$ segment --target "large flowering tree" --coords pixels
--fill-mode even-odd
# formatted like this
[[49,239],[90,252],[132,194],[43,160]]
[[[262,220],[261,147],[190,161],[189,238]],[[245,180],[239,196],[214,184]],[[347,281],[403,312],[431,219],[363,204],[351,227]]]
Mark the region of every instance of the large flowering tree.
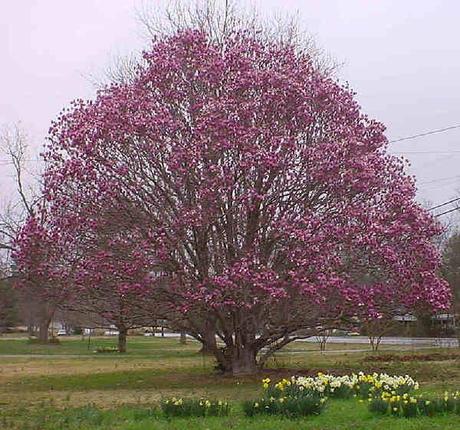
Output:
[[[93,102],[76,101],[53,125],[47,151],[46,193],[62,228],[96,230],[108,202],[116,202],[117,212],[135,226],[142,239],[133,236],[133,241],[149,247],[169,281],[157,284],[159,295],[171,318],[211,349],[223,370],[234,374],[253,372],[275,349],[315,328],[339,324],[350,316],[378,315],[384,303],[395,303],[407,309],[423,307],[433,310],[445,308],[451,298],[447,285],[435,275],[440,259],[431,241],[440,228],[416,202],[414,180],[404,174],[402,161],[387,154],[383,125],[363,115],[351,92],[315,68],[309,56],[286,44],[262,43],[244,34],[237,34],[218,45],[200,31],[186,31],[155,41],[131,83],[113,85],[100,92]],[[104,254],[92,256],[104,260]]]

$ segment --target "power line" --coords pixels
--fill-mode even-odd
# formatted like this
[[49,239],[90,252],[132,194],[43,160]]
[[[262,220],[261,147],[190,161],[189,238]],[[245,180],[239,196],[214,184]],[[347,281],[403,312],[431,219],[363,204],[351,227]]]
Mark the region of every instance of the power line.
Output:
[[424,181],[419,183],[416,184],[418,185],[423,185],[435,183],[446,181],[449,181],[460,178],[460,175],[456,175],[454,176],[440,178],[428,181]]
[[[460,124],[451,126],[440,129],[431,130],[426,132],[400,138],[389,141],[388,143],[393,143],[408,140],[414,139],[425,136],[445,132],[454,129],[460,128]],[[402,154],[407,153],[419,154],[422,153],[445,153],[460,152],[460,151],[424,151],[402,152]],[[37,159],[23,160],[26,161],[41,161],[43,160]],[[0,162],[5,162],[10,164],[11,162],[8,160],[0,160]]]
[[460,207],[456,207],[456,208],[451,209],[447,211],[443,212],[439,214],[436,214],[435,217],[439,217],[450,213],[456,211],[460,210]]
[[394,152],[390,153],[393,154],[398,154],[402,155],[409,154],[418,154],[416,155],[423,154],[447,154],[460,153],[460,150],[448,150],[444,151],[414,151]]
[[430,208],[427,210],[429,211],[442,207],[455,202],[460,200],[460,197],[453,199],[443,203]]
[[[13,164],[13,162],[12,160],[4,159],[0,159],[0,164],[5,164],[5,165],[9,164]],[[21,161],[31,162],[30,161],[38,162],[43,161],[42,159],[25,159]]]
[[393,143],[408,140],[414,139],[425,136],[448,131],[454,129],[460,128],[460,124],[455,125],[451,126],[445,128],[432,130],[426,132],[413,135],[393,140],[389,141],[389,143]]

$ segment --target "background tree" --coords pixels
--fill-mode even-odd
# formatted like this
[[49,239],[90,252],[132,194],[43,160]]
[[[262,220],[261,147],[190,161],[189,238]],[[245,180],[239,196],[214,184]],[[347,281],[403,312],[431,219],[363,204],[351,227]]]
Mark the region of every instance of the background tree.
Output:
[[326,329],[318,328],[318,332],[315,337],[317,343],[318,343],[320,350],[322,354],[326,349],[327,342],[329,338],[333,333],[334,332],[330,329]]
[[[121,211],[109,217],[110,221],[103,226],[100,225],[90,233],[86,232],[85,238],[78,245],[83,256],[75,270],[74,283],[78,294],[73,294],[73,298],[67,306],[84,314],[97,316],[98,321],[106,327],[115,326],[118,331],[118,350],[122,353],[126,352],[126,345],[128,330],[141,327],[154,325],[159,304],[152,295],[151,286],[152,269],[154,265],[148,244],[143,247],[143,239],[137,235],[134,227],[126,224]],[[117,223],[114,218],[119,218]]]
[[[20,124],[3,127],[0,133],[0,151],[6,158],[6,163],[12,167],[14,184],[13,192],[5,205],[0,211],[0,269],[8,286],[13,286],[18,279],[14,262],[12,258],[16,245],[16,240],[27,219],[34,217],[36,209],[41,205],[41,198],[39,190],[40,186],[36,176],[27,169],[30,154],[27,134]],[[28,326],[30,336],[35,333],[35,327],[40,325],[40,321],[46,319],[46,306],[42,300],[42,296],[38,296],[34,290],[28,291],[24,288],[20,290],[15,290],[13,295],[17,301],[17,310],[20,320]]]
[[369,341],[372,351],[378,351],[380,344],[382,340],[383,336],[388,335],[391,331],[395,329],[397,323],[394,320],[394,315],[382,315],[378,317],[368,318],[362,322],[362,332],[368,337]]
[[3,127],[0,133],[0,151],[6,158],[8,163],[13,169],[13,175],[15,186],[15,192],[7,203],[0,212],[0,248],[1,268],[7,277],[11,272],[11,253],[14,249],[14,241],[20,229],[27,217],[33,215],[34,207],[37,202],[37,195],[34,187],[28,187],[25,183],[27,156],[28,158],[28,140],[27,135],[23,129],[18,123],[14,125]]
[[457,320],[457,334],[459,339],[459,347],[460,345],[460,327],[458,327],[458,323],[460,319],[460,232],[456,231],[449,238],[443,252],[443,264],[441,273],[451,286],[453,293],[453,302],[452,311]]
[[34,311],[38,320],[39,332],[39,340],[44,343],[48,342],[49,328],[53,318],[59,306],[69,299],[75,265],[80,257],[69,244],[68,238],[73,236],[66,236],[62,234],[62,230],[57,229],[50,222],[45,205],[40,208],[36,208],[34,215],[29,217],[19,232],[15,242],[13,256],[16,266],[15,281],[20,294],[32,298]]
[[0,279],[0,334],[7,332],[11,328],[16,326],[19,320],[18,309],[18,300],[14,288],[13,288],[9,279]]
[[443,257],[443,274],[452,287],[454,295],[454,302],[456,305],[456,312],[460,311],[459,303],[460,305],[460,234],[457,230],[449,239],[444,250]]
[[[341,65],[317,45],[313,37],[303,28],[297,14],[292,15],[280,13],[269,16],[263,11],[264,18],[255,6],[249,7],[239,0],[171,0],[166,3],[158,4],[146,1],[140,4],[136,11],[138,22],[148,44],[150,44],[152,39],[161,38],[192,28],[197,29],[207,34],[210,39],[217,44],[223,46],[228,38],[237,33],[249,34],[263,43],[269,43],[273,42],[290,46],[295,46],[296,50],[308,53],[315,66],[326,74],[332,74]],[[113,83],[126,84],[136,79],[138,68],[146,65],[143,56],[135,53],[125,56],[113,56],[111,63],[97,76],[89,77],[97,89],[103,89],[105,85]]]

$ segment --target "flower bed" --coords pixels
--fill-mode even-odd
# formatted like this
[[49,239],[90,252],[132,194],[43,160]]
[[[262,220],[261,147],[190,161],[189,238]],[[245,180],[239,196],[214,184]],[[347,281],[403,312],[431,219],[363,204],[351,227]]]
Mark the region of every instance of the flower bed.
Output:
[[[445,393],[442,398],[428,398],[414,394],[419,388],[419,383],[408,375],[401,376],[382,373],[365,374],[361,373],[341,376],[319,373],[314,377],[295,376],[275,382],[267,378],[262,380],[263,394],[258,400],[246,401],[242,403],[244,414],[249,417],[260,415],[274,415],[295,418],[312,415],[319,415],[326,406],[328,399],[335,398],[347,399],[352,398],[358,398],[360,402],[367,402],[372,413],[400,417],[434,416],[445,413],[456,413],[460,415],[460,392],[452,393]],[[220,400],[196,399],[173,398],[161,401],[161,408],[165,417],[190,417],[227,416],[230,412],[230,407],[228,403]]]
[[283,415],[292,417],[317,414],[321,412],[328,398],[359,398],[361,403],[367,400],[371,412],[383,415],[387,414],[402,417],[431,416],[444,413],[456,413],[460,415],[460,392],[452,393],[445,393],[442,398],[428,398],[414,394],[419,388],[419,383],[408,375],[401,376],[382,373],[365,374],[361,373],[341,376],[319,373],[314,377],[293,376],[289,379],[283,379],[277,382],[272,382],[268,377],[262,381],[263,395],[259,401],[246,402],[242,405],[246,416],[253,416],[259,414],[272,414]]
[[445,392],[443,398],[431,398],[420,396],[412,396],[409,394],[398,395],[385,392],[380,395],[382,396],[369,399],[369,410],[374,413],[385,415],[390,414],[394,416],[407,417],[405,418],[420,416],[434,416],[439,414],[452,413],[456,413],[460,415],[460,392],[452,393]]
[[329,374],[318,373],[317,377],[308,377],[294,376],[289,379],[283,379],[275,383],[268,378],[262,379],[263,393],[262,399],[244,402],[243,407],[246,416],[254,416],[259,414],[280,415],[295,417],[320,414],[324,407],[328,398],[349,398],[356,397],[373,399],[381,398],[382,394],[389,392],[400,396],[405,395],[419,388],[419,384],[409,376],[392,376],[383,373],[379,374],[375,373],[368,375],[361,373],[342,376],[336,376]]
[[263,387],[269,397],[277,398],[282,396],[295,397],[307,393],[315,393],[324,397],[345,398],[356,396],[363,398],[367,398],[370,394],[374,396],[379,395],[384,392],[395,392],[401,395],[419,389],[419,384],[408,375],[402,376],[393,376],[383,373],[365,374],[361,373],[341,376],[336,376],[329,374],[318,373],[317,377],[293,377],[290,379],[284,379],[276,383],[272,383],[269,378],[263,380]]

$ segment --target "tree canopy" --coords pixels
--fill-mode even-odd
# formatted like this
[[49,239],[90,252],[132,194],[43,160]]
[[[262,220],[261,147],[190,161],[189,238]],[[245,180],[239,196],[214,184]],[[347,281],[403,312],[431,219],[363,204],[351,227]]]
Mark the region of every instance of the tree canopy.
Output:
[[[323,327],[338,326],[353,317],[379,317],[383,309],[421,307],[434,311],[448,307],[451,295],[447,284],[436,275],[441,259],[431,239],[441,231],[434,218],[415,201],[415,181],[404,173],[404,161],[388,154],[384,126],[362,114],[352,91],[321,71],[307,53],[287,44],[259,40],[243,32],[233,34],[220,44],[199,30],[187,30],[156,39],[130,82],[114,84],[100,91],[94,101],[76,100],[52,125],[46,153],[45,194],[53,231],[65,238],[61,257],[81,256],[70,276],[74,285],[99,273],[102,265],[127,264],[130,290],[150,290],[169,319],[207,345],[225,372],[239,373],[253,372],[269,355],[289,341]],[[102,237],[114,237],[101,252],[86,252]],[[129,261],[113,258],[121,248]],[[96,288],[96,281],[85,284],[85,288]],[[162,276],[151,275],[159,268]],[[212,341],[217,336],[223,346]]]

